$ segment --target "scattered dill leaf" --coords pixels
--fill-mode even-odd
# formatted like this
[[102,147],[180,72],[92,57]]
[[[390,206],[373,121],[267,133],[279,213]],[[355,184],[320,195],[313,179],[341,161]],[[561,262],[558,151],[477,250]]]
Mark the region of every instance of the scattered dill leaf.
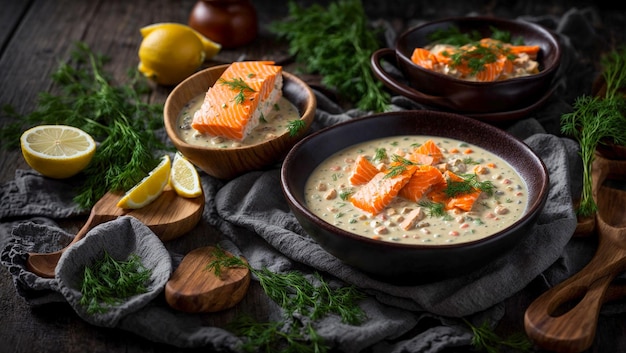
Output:
[[[365,314],[356,302],[365,296],[352,286],[337,288],[332,288],[318,273],[314,274],[317,284],[316,286],[306,278],[302,273],[295,271],[284,273],[275,273],[266,268],[255,269],[238,256],[229,256],[219,246],[213,251],[214,259],[207,265],[207,269],[213,270],[217,275],[223,267],[240,266],[246,266],[258,280],[265,293],[275,302],[284,309],[288,317],[292,322],[287,332],[282,332],[278,329],[282,326],[277,324],[245,323],[244,328],[245,336],[254,343],[253,347],[261,347],[274,346],[274,340],[286,340],[289,349],[281,352],[299,352],[300,343],[307,341],[314,344],[316,348],[315,352],[327,351],[322,341],[312,327],[301,327],[302,321],[293,318],[297,315],[305,315],[313,319],[318,319],[329,314],[335,314],[340,316],[342,322],[353,325],[358,325],[366,318]],[[251,336],[252,332],[257,334]]]
[[501,352],[503,346],[523,352],[531,352],[532,344],[524,334],[514,334],[504,339],[497,335],[485,321],[480,327],[474,325],[466,319],[463,319],[473,332],[474,336],[472,340],[472,345],[477,349],[491,353],[496,353]]
[[85,267],[81,287],[81,292],[82,296],[79,302],[82,305],[87,307],[87,312],[91,314],[106,312],[110,307],[122,302],[126,298],[147,292],[146,285],[150,278],[152,271],[143,266],[140,257],[136,254],[131,254],[126,261],[119,261],[113,258],[109,253],[105,251],[103,257],[92,265]]
[[381,82],[374,78],[370,65],[370,55],[379,48],[378,31],[371,27],[360,0],[339,0],[329,4],[327,9],[316,3],[307,8],[301,7],[294,1],[288,2],[289,16],[284,20],[272,22],[269,27],[271,31],[289,42],[290,53],[295,55],[296,61],[303,64],[303,70],[309,73],[316,73],[322,75],[322,83],[331,88],[335,89],[340,96],[353,103],[363,110],[380,112],[388,110],[390,96],[384,89]]
[[416,164],[409,160],[398,155],[393,154],[395,155],[392,156],[392,161],[397,163],[389,168],[389,171],[385,174],[384,178],[392,178],[396,176],[401,174],[407,170],[407,166]]
[[149,92],[147,84],[137,70],[129,71],[129,82],[124,85],[114,86],[110,77],[103,69],[109,58],[92,52],[86,44],[78,42],[71,54],[71,59],[60,64],[52,76],[52,80],[59,89],[59,94],[44,92],[39,94],[37,105],[34,111],[24,116],[18,115],[13,107],[5,106],[2,111],[13,121],[0,130],[0,137],[7,148],[19,148],[19,137],[25,129],[42,124],[62,124],[77,127],[87,132],[99,143],[92,161],[83,172],[85,179],[77,188],[76,202],[83,208],[90,208],[108,191],[126,191],[137,183],[159,163],[158,157],[153,155],[153,151],[165,149],[164,145],[153,132],[163,127],[162,104],[147,104],[141,99],[141,95]]
[[[264,323],[258,322],[246,315],[237,318],[228,325],[230,329],[238,334],[249,338],[242,344],[241,349],[246,352],[289,353],[323,353],[329,351],[322,339],[317,333],[313,327],[308,323],[303,329],[294,320],[290,326],[284,322],[274,322]],[[282,329],[287,325],[287,330]]]

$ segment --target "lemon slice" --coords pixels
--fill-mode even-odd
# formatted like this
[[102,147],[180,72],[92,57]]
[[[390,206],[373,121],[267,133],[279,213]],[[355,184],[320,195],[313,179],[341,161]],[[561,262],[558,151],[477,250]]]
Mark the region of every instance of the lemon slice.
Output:
[[67,178],[75,175],[87,167],[94,155],[96,150],[96,144],[93,138],[84,131],[75,127],[63,125],[39,125],[24,132],[21,136],[20,141],[22,153],[28,165],[35,170],[45,176],[58,179]]
[[172,187],[179,196],[189,198],[194,198],[202,195],[202,188],[199,175],[194,165],[181,154],[177,152],[173,159],[170,179],[170,183]]
[[160,196],[169,181],[171,168],[171,163],[169,155],[163,156],[161,161],[147,176],[125,193],[125,195],[121,198],[117,204],[118,207],[128,209],[137,209],[146,206]]

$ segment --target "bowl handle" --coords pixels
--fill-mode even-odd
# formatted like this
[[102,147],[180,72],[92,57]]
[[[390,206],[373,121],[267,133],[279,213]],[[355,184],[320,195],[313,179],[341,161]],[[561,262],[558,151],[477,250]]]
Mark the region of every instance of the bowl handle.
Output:
[[444,97],[428,95],[412,88],[406,84],[400,82],[384,69],[380,63],[381,59],[387,59],[392,64],[397,67],[397,62],[395,50],[390,48],[382,48],[374,52],[371,56],[370,60],[373,73],[379,79],[390,89],[395,92],[423,104],[444,107],[449,106],[453,103],[448,99]]

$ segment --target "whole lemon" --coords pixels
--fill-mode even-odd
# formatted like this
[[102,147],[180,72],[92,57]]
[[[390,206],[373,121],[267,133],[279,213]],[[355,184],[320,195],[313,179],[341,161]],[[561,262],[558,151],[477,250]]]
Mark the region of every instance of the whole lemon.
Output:
[[138,52],[140,62],[137,69],[147,77],[162,85],[174,85],[179,83],[197,70],[205,60],[214,56],[221,50],[221,45],[208,39],[190,27],[182,24],[174,23],[157,23],[139,29],[143,39]]

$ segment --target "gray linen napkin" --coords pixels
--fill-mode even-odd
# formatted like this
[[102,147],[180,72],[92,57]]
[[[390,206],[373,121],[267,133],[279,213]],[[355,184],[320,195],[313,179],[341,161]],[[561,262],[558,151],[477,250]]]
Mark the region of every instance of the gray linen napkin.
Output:
[[[201,226],[205,231],[194,230],[183,237],[165,244],[171,255],[175,269],[184,254],[195,247],[219,243],[227,250],[245,257],[254,268],[267,268],[275,272],[300,271],[312,280],[314,272],[320,272],[333,286],[354,285],[369,295],[359,304],[369,318],[360,326],[345,325],[332,315],[312,323],[331,348],[344,352],[440,352],[451,347],[468,346],[473,334],[460,318],[465,317],[478,326],[485,322],[495,326],[509,309],[516,318],[523,315],[524,307],[508,308],[505,302],[512,297],[527,303],[536,293],[527,288],[532,281],[543,283],[544,290],[570,276],[582,268],[593,254],[594,246],[571,238],[576,224],[572,201],[580,192],[581,166],[577,155],[578,147],[574,141],[558,136],[559,116],[569,105],[571,98],[586,92],[593,72],[578,59],[579,53],[590,48],[573,46],[594,43],[593,38],[582,43],[571,38],[592,38],[596,35],[588,24],[591,12],[573,9],[561,19],[549,18],[526,18],[559,32],[564,48],[564,60],[556,93],[545,106],[530,117],[507,127],[508,131],[528,144],[545,162],[550,174],[550,191],[546,205],[533,228],[521,244],[482,268],[466,276],[415,286],[396,286],[376,280],[344,264],[326,252],[304,232],[288,208],[280,188],[279,166],[263,171],[251,172],[226,183],[202,174],[206,205]],[[11,272],[18,294],[34,305],[66,300],[59,292],[58,279],[41,279],[25,269],[26,253],[30,251],[53,251],[70,242],[71,235],[55,227],[51,218],[82,214],[67,198],[68,193],[58,194],[58,183],[26,171],[17,171],[15,180],[0,187],[0,222],[1,263]],[[215,315],[233,315],[228,312],[210,315],[182,313],[169,308],[163,298],[157,297],[141,309],[106,323],[155,341],[182,347],[202,347],[226,352],[237,351],[242,339],[213,324]],[[317,94],[318,106],[313,130],[368,114],[357,110],[344,111],[322,94]],[[393,97],[393,110],[427,108],[402,97]],[[268,300],[267,306],[275,308],[268,320],[283,321],[282,310]],[[238,306],[239,312],[254,312],[255,302],[243,300]],[[606,304],[611,313],[626,312],[626,303]],[[206,237],[206,229],[215,237]]]

